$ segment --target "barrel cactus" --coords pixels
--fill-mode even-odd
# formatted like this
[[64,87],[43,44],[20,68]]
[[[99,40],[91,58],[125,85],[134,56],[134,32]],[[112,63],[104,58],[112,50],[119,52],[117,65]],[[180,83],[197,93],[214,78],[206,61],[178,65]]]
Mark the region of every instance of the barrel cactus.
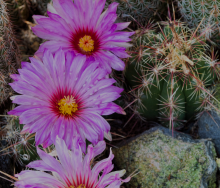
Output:
[[118,13],[122,15],[122,17],[125,17],[129,19],[129,20],[133,20],[133,18],[140,22],[146,21],[152,18],[152,16],[156,15],[164,6],[161,6],[165,4],[165,8],[167,0],[126,0],[107,0],[107,4],[111,4],[109,3],[115,2],[119,3],[118,9]]
[[220,0],[177,0],[177,3],[181,14],[185,21],[192,27],[198,27],[201,21],[200,30],[201,32],[206,33],[206,37],[209,38],[213,36],[220,38],[219,34],[220,28]]
[[130,50],[132,56],[128,62],[124,73],[127,81],[132,90],[136,92],[137,100],[138,112],[148,120],[155,120],[159,119],[164,125],[175,127],[180,126],[182,123],[195,117],[196,114],[202,111],[205,106],[213,100],[215,101],[208,87],[212,85],[216,79],[220,78],[220,68],[213,51],[206,43],[205,38],[201,35],[197,36],[195,31],[189,28],[180,22],[174,21],[167,22],[163,22],[158,27],[159,33],[152,29],[142,32],[137,32],[137,34],[134,38],[134,47]]

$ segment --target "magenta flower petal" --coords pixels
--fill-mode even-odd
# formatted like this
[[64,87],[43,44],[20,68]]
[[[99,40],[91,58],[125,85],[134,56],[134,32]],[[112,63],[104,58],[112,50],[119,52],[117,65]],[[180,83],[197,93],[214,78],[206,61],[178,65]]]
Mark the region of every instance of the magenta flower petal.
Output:
[[52,167],[47,164],[42,160],[36,160],[38,161],[34,161],[28,164],[29,169],[30,168],[33,168],[37,170],[44,171],[56,171],[56,168]]
[[134,34],[134,32],[120,32],[130,24],[128,22],[122,23],[115,23],[117,16],[116,12],[118,3],[112,3],[107,10],[102,13],[105,4],[105,0],[75,0],[74,2],[71,0],[53,0],[53,7],[49,5],[48,14],[49,17],[35,15],[33,17],[38,25],[32,28],[33,32],[38,36],[49,41],[42,44],[36,54],[37,56],[42,57],[44,49],[48,49],[54,54],[61,46],[64,51],[70,50],[77,54],[82,54],[88,57],[92,57],[98,61],[101,67],[107,70],[107,74],[111,72],[111,68],[118,70],[123,70],[125,66],[123,61],[118,58],[126,58],[130,56],[125,52],[126,48],[130,46],[127,42],[131,41],[130,36]]
[[101,115],[109,115],[115,112],[119,113],[120,114],[124,114],[124,115],[126,114],[123,109],[114,103],[107,103],[105,104],[100,104],[96,110],[93,110],[96,112]]
[[[25,170],[20,173],[15,175],[19,179],[14,183],[17,188],[28,188],[32,187],[41,188],[81,188],[81,186],[87,188],[120,188],[121,182],[128,182],[130,179],[130,177],[122,181],[121,177],[125,174],[125,170],[119,171],[111,172],[113,168],[112,160],[114,156],[111,151],[109,157],[99,162],[91,169],[91,160],[99,154],[102,153],[106,146],[104,141],[100,141],[95,147],[88,145],[87,153],[84,157],[79,141],[80,140],[77,136],[73,138],[72,146],[72,150],[68,150],[64,140],[60,139],[57,135],[55,145],[59,161],[43,151],[39,149],[37,151],[39,155],[42,160],[40,160],[29,163],[28,167],[37,170]],[[49,172],[51,173],[45,173],[44,171]]]
[[79,54],[75,56],[72,52],[64,52],[60,49],[53,55],[47,50],[43,53],[42,61],[35,58],[30,58],[31,63],[22,63],[23,68],[19,70],[19,76],[12,76],[16,81],[10,85],[20,94],[12,97],[13,102],[20,105],[8,113],[19,116],[20,123],[25,124],[24,130],[32,133],[36,133],[36,145],[42,144],[45,148],[49,143],[54,143],[57,135],[65,141],[69,150],[71,148],[72,138],[75,135],[80,135],[80,141],[82,149],[85,153],[85,138],[94,144],[104,139],[104,135],[110,133],[110,127],[107,121],[100,115],[108,115],[115,112],[120,113],[124,113],[121,108],[112,102],[118,98],[123,89],[117,87],[112,85],[115,81],[114,79],[106,78],[106,70],[99,67],[99,63],[88,58],[84,55]]
[[54,188],[58,188],[65,187],[65,184],[64,184],[54,177],[49,174],[45,172],[36,171],[26,170],[24,172],[23,170],[20,174],[16,175],[18,177],[19,181],[15,182],[15,186],[18,188],[51,188],[50,184],[51,186],[52,184]]

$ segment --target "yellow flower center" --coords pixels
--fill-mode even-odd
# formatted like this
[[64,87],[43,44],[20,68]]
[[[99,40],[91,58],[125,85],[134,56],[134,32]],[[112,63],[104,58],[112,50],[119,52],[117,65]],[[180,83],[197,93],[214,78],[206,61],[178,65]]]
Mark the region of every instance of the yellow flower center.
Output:
[[77,187],[72,185],[68,188],[86,188],[85,185],[82,184],[78,186]]
[[88,36],[86,35],[82,38],[80,38],[79,43],[80,44],[78,44],[81,49],[86,52],[90,52],[94,50],[94,42],[91,37],[92,36]]
[[73,96],[72,95],[70,96],[63,96],[65,97],[58,102],[58,107],[61,114],[66,115],[71,115],[77,111],[78,109],[78,105],[75,100]]

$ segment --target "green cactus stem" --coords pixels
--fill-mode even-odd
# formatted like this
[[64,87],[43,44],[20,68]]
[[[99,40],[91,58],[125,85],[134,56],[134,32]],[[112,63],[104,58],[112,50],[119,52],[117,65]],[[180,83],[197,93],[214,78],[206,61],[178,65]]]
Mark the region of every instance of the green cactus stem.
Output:
[[134,39],[134,46],[131,53],[132,55],[124,73],[130,87],[138,93],[139,99],[137,101],[140,114],[148,120],[157,120],[159,119],[162,124],[176,127],[189,120],[195,117],[196,114],[202,110],[205,105],[203,95],[211,96],[207,88],[213,84],[216,79],[220,77],[220,67],[212,53],[208,53],[211,49],[206,43],[205,39],[201,34],[198,38],[195,31],[185,26],[183,23],[175,21],[171,21],[167,22],[161,22],[162,25],[158,25],[159,34],[154,31],[156,30],[149,30],[142,35],[138,34]]

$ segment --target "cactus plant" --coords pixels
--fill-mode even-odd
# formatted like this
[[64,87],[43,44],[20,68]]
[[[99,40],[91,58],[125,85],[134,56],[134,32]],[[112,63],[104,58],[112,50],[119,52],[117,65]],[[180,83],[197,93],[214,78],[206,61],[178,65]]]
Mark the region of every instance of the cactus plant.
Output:
[[20,8],[19,7],[23,4],[19,4],[21,3],[19,2],[24,0],[4,0],[6,7],[7,5],[7,10],[9,17],[11,23],[12,23],[15,30],[19,30],[21,26],[22,27],[25,27],[26,24],[25,23],[20,12]]
[[[156,33],[153,29],[146,32],[136,32],[138,33],[134,39],[136,42],[132,51],[132,56],[127,64],[125,72],[125,76],[129,84],[136,92],[138,96],[138,110],[142,116],[150,120],[155,120],[159,117],[162,124],[173,126],[171,127],[178,126],[182,123],[192,118],[207,105],[207,101],[207,97],[215,100],[207,87],[211,86],[217,78],[220,78],[220,69],[219,64],[215,58],[213,51],[206,43],[205,39],[202,35],[197,36],[195,31],[189,28],[182,23],[175,21],[162,22],[163,30],[159,24],[160,32]],[[210,50],[212,53],[208,53]]]
[[19,124],[19,118],[16,116],[7,115],[3,115],[3,119],[1,119],[3,123],[4,128],[1,132],[3,133],[1,139],[7,142],[7,147],[2,151],[5,151],[5,154],[8,154],[15,159],[15,161],[19,163],[21,165],[26,165],[30,162],[39,159],[39,157],[37,153],[35,143],[34,134],[20,134],[21,130],[22,130],[23,126],[22,124]]
[[136,19],[139,22],[141,22],[149,20],[154,16],[164,7],[166,7],[166,2],[168,1],[160,0],[107,0],[107,4],[109,4],[113,2],[115,2],[119,3],[118,9],[118,13],[122,15],[122,17],[125,17],[129,19],[130,20]]
[[0,27],[1,29],[0,34],[1,32],[0,41],[0,105],[3,104],[8,97],[12,95],[13,91],[11,87],[7,84],[11,82],[10,75],[16,73],[16,67],[18,66],[19,62],[19,54],[15,38],[13,31],[12,25],[10,20],[9,17],[6,4],[3,0],[0,0]]
[[213,34],[218,36],[219,38],[220,28],[220,1],[218,0],[177,0],[177,3],[181,14],[186,22],[192,27],[197,28],[201,21],[200,31],[206,33],[206,37],[209,38],[213,36]]

